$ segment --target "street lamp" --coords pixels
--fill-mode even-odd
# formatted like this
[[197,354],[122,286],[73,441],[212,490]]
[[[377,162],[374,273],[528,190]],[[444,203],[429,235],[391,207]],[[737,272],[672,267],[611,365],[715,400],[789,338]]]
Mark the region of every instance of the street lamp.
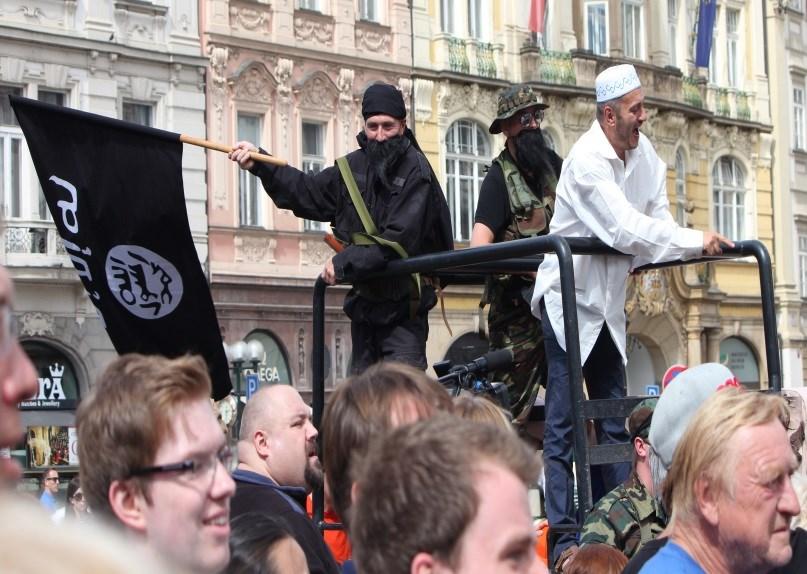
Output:
[[242,340],[230,345],[224,342],[224,350],[230,364],[235,380],[235,385],[234,392],[236,403],[236,410],[233,429],[236,437],[238,437],[241,414],[243,407],[241,386],[243,371],[251,367],[252,372],[257,372],[260,363],[264,356],[264,348],[262,343],[257,340],[246,342]]

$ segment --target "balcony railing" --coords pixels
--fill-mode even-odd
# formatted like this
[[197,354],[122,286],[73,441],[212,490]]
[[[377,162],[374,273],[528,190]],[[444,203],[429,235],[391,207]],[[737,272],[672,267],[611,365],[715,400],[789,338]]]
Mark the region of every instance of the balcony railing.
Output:
[[24,221],[11,219],[6,222],[2,239],[3,245],[2,252],[6,265],[49,265],[59,262],[69,264],[63,242],[53,224],[45,221]]
[[494,55],[494,49],[492,43],[479,42],[476,46],[476,63],[478,75],[490,78],[496,78],[497,74],[497,68]]
[[576,76],[571,54],[567,52],[558,52],[546,50],[540,50],[539,81],[547,83],[570,85],[576,85]]
[[695,79],[690,77],[684,77],[682,82],[683,98],[686,104],[700,109],[704,109],[704,102],[699,82]]
[[707,108],[717,116],[724,118],[747,121],[753,121],[752,107],[754,94],[720,86],[709,85],[707,88]]
[[449,54],[449,67],[452,72],[456,72],[468,74],[470,71],[470,65],[468,57],[466,44],[465,40],[454,38],[448,38]]

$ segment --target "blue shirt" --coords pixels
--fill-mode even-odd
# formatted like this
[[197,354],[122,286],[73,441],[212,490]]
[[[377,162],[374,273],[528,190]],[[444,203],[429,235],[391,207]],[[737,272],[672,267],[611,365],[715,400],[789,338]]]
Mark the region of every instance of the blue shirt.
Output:
[[651,559],[650,559],[640,571],[640,574],[652,574],[656,573],[671,574],[707,574],[683,548],[671,541],[670,541]]
[[48,491],[44,490],[41,495],[39,500],[41,505],[49,512],[51,513],[57,510],[57,504],[56,500],[52,494]]

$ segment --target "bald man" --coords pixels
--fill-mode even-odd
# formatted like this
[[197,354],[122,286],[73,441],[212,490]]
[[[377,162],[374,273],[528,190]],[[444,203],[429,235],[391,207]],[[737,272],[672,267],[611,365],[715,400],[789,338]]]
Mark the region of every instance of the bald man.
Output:
[[238,446],[238,466],[233,475],[236,485],[236,492],[231,502],[231,520],[243,514],[254,512],[281,518],[287,522],[295,538],[305,553],[310,573],[338,573],[339,569],[317,528],[305,513],[305,498],[308,490],[322,483],[322,471],[316,448],[317,431],[311,421],[311,410],[296,390],[288,385],[272,385],[261,389],[249,401],[243,411]]

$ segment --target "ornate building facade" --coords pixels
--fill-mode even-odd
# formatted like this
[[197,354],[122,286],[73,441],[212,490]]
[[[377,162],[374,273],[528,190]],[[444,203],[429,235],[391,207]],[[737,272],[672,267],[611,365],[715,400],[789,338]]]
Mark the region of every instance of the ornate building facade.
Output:
[[[467,247],[480,184],[487,166],[503,145],[502,136],[491,136],[486,129],[495,117],[497,92],[515,82],[530,82],[550,106],[543,126],[546,137],[563,157],[594,119],[593,79],[602,68],[625,61],[636,64],[646,90],[650,118],[643,128],[669,167],[668,192],[672,213],[681,223],[701,229],[714,228],[735,239],[759,238],[772,248],[771,136],[762,6],[749,0],[719,0],[710,69],[696,69],[692,61],[698,2],[694,0],[549,0],[543,35],[533,39],[526,28],[529,2],[422,0],[294,0],[271,5],[257,0],[206,0],[202,4],[202,42],[210,63],[207,88],[209,137],[223,141],[252,140],[296,166],[315,172],[356,147],[354,136],[361,129],[360,98],[366,86],[379,79],[399,86],[407,100],[409,123],[438,174],[451,209],[457,248]],[[273,205],[256,180],[238,172],[222,154],[208,155],[211,284],[226,340],[261,337],[274,349],[275,361],[302,390],[310,388],[311,284],[330,254],[322,241],[324,225],[300,220]],[[628,369],[632,392],[643,393],[673,363],[727,362],[750,387],[767,384],[757,275],[753,262],[734,262],[656,272],[637,277],[628,305],[631,358]],[[433,313],[428,350],[429,361],[467,357],[479,351],[478,287],[450,287],[445,301],[450,333],[437,312]],[[329,289],[326,329],[328,385],[346,375],[350,350],[349,324],[340,309],[344,288]]]
[[803,386],[806,378],[807,363],[804,359],[807,347],[807,131],[805,116],[805,96],[807,73],[806,8],[804,0],[778,1],[766,2],[768,37],[775,40],[768,43],[768,52],[771,87],[771,107],[773,119],[773,137],[776,142],[776,161],[773,168],[775,248],[777,264],[775,278],[779,315],[778,320],[785,385],[794,387]]
[[[14,279],[17,293],[14,314],[21,342],[39,372],[39,394],[23,404],[23,421],[29,430],[27,442],[12,452],[28,470],[52,464],[75,470],[75,453],[67,454],[74,442],[73,422],[76,405],[115,352],[59,238],[43,198],[24,139],[8,102],[9,93],[197,136],[205,135],[204,88],[206,60],[201,57],[196,3],[178,0],[160,2],[31,0],[23,2],[1,1],[0,8],[0,161],[4,227],[0,257]],[[200,149],[184,150],[183,173],[190,225],[201,262],[207,259],[205,156]]]

